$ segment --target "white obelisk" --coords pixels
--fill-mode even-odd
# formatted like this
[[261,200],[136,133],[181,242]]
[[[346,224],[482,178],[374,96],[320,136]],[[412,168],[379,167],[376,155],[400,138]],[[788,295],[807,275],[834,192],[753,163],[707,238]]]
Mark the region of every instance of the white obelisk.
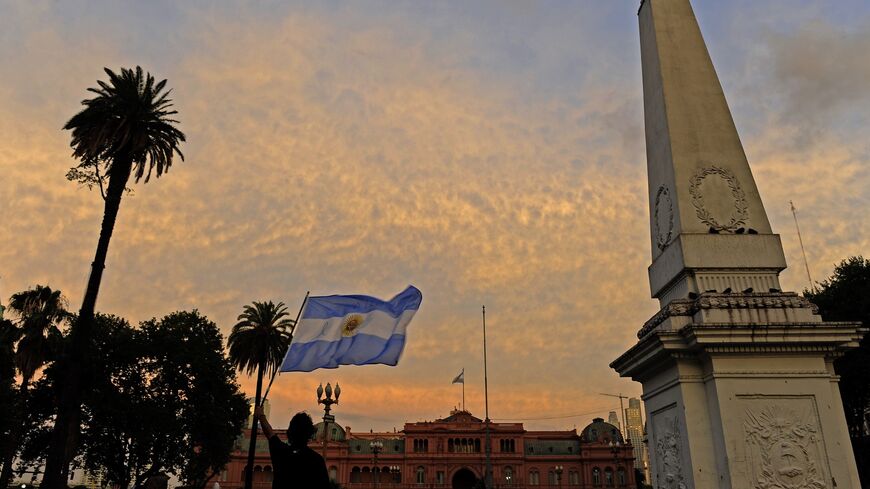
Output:
[[832,360],[855,345],[863,332],[858,324],[822,322],[816,307],[795,293],[780,293],[779,274],[786,266],[779,236],[773,233],[730,112],[689,0],[644,0],[639,11],[649,189],[652,263],[648,270],[652,296],[660,300],[661,310],[638,331],[639,342],[610,365],[621,374],[643,383],[653,484],[657,489],[718,488],[860,489]]

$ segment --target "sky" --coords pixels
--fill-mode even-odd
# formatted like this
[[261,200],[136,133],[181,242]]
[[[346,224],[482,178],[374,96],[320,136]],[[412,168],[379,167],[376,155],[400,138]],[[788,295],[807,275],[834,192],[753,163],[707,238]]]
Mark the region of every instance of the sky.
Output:
[[[64,179],[72,165],[69,132],[60,130],[107,68],[141,66],[169,84],[187,142],[168,175],[134,187],[122,200],[97,307],[135,323],[178,310],[199,309],[228,334],[245,303],[282,300],[294,315],[305,294],[362,293],[387,299],[413,283],[424,295],[398,367],[365,366],[280,375],[270,392],[273,425],[282,426],[299,409],[321,416],[314,392],[320,381],[343,386],[336,421],[357,431],[402,429],[403,423],[444,417],[461,402],[461,386],[449,382],[465,368],[467,409],[484,416],[481,305],[487,305],[489,412],[494,420],[524,420],[527,429],[577,429],[618,407],[618,400],[599,393],[640,394],[640,384],[621,378],[607,365],[636,342],[636,331],[658,310],[646,278],[650,255],[637,0],[513,1],[324,1],[0,1],[0,298],[40,283],[62,290],[73,311],[79,308],[104,209],[99,195]],[[783,288],[799,292],[809,286],[788,201],[796,205],[813,279],[829,277],[836,262],[854,254],[869,255],[870,161],[870,4],[863,0],[740,0],[721,2],[695,0],[694,7],[732,111],[774,231],[781,235],[789,267],[782,275]],[[252,395],[253,381],[240,374],[243,390]]]

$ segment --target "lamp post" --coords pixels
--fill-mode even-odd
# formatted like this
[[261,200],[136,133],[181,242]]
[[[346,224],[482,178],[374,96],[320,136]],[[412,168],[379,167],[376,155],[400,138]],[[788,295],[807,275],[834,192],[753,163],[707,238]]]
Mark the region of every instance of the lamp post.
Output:
[[554,468],[556,475],[557,481],[557,485],[560,489],[561,487],[561,476],[563,472],[564,467],[562,465],[558,465]]
[[[614,467],[616,468],[616,472],[613,475],[614,479],[618,477],[618,471],[620,464],[620,451],[622,445],[618,439],[616,442],[610,442],[610,449],[612,453],[614,460]],[[619,481],[613,480],[614,485],[619,485]]]
[[333,404],[338,404],[341,390],[337,382],[333,396],[333,390],[329,382],[324,390],[321,382],[316,391],[318,402],[318,404],[324,404],[324,413],[323,420],[324,424],[323,429],[323,452],[324,464],[327,458],[328,431],[329,423],[336,419],[330,413]]
[[369,445],[373,454],[373,464],[374,488],[376,489],[378,484],[379,474],[380,471],[378,467],[378,455],[383,448],[383,442],[376,440],[369,443]]

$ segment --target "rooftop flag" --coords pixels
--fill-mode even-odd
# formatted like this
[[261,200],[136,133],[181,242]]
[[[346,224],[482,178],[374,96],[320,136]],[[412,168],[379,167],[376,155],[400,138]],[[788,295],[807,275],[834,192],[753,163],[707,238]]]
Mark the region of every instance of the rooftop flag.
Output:
[[321,368],[336,368],[340,365],[384,364],[395,366],[404,348],[407,327],[422,302],[422,294],[417,288],[410,286],[402,292],[388,301],[362,295],[338,295],[309,297],[305,306],[299,323],[295,329],[293,339],[280,368],[281,372],[296,371],[308,372]]
[[453,379],[452,384],[460,383],[464,384],[464,367],[461,372]]

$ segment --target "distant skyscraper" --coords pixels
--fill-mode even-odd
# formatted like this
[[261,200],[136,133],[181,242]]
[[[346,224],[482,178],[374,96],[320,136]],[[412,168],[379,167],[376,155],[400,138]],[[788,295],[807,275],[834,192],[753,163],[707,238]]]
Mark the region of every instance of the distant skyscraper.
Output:
[[636,398],[629,398],[629,407],[625,409],[626,431],[625,429],[626,436],[631,442],[633,446],[634,456],[635,458],[634,467],[648,474],[644,461],[647,460],[646,453],[646,446],[643,442],[644,436],[644,425],[642,417],[642,410],[640,400]]
[[617,427],[622,432],[622,428],[617,415],[616,411],[610,411],[608,417],[608,423],[613,425]]
[[[248,416],[246,428],[249,429],[252,427],[253,421],[253,399],[248,399],[249,412],[249,416]],[[267,419],[270,417],[270,403],[268,399],[263,402],[264,412]]]

